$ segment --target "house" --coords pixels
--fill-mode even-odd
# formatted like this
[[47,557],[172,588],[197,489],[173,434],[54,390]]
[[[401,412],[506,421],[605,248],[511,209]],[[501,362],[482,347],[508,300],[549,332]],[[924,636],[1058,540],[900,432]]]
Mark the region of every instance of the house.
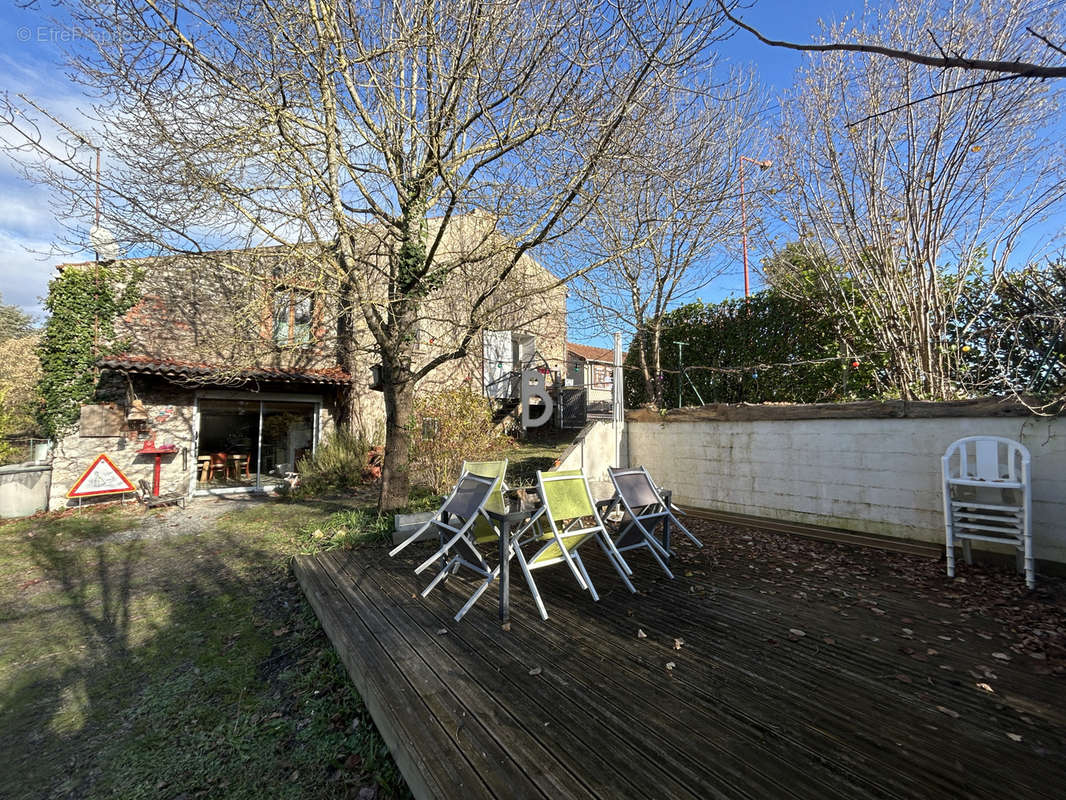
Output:
[[568,342],[566,342],[566,386],[585,387],[587,391],[587,401],[590,413],[603,409],[605,403],[607,413],[612,400],[614,352],[610,349]]
[[[113,322],[114,336],[99,345],[99,378],[92,403],[82,407],[80,423],[55,446],[50,508],[67,506],[67,491],[102,452],[133,482],[151,480],[155,455],[141,452],[146,442],[175,447],[161,458],[160,491],[211,493],[265,490],[275,485],[343,423],[350,423],[374,440],[383,441],[384,406],[381,392],[373,390],[373,366],[379,359],[360,310],[351,308],[340,276],[331,273],[324,249],[307,245],[296,248],[275,247],[114,261],[136,284],[137,303]],[[516,370],[534,364],[557,373],[564,366],[566,326],[565,291],[551,274],[529,257],[523,257],[505,282],[491,284],[492,266],[471,258],[428,295],[411,335],[415,367],[455,348],[462,323],[486,286],[497,285],[477,322],[483,328],[464,358],[444,362],[419,383],[418,392],[466,384],[499,401],[517,394]],[[374,257],[370,257],[366,274],[354,278],[374,285]],[[60,270],[92,270],[96,263],[61,265]]]

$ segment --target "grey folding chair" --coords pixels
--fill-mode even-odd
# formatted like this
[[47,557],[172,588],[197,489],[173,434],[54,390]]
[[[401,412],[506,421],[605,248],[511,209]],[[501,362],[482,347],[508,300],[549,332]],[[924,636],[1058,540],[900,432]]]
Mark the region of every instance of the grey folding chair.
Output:
[[484,584],[459,613],[458,620],[495,578],[495,572],[477,549],[474,539],[474,527],[477,520],[485,517],[484,509],[496,483],[496,479],[465,473],[433,519],[392,550],[389,555],[394,556],[416,539],[431,526],[436,527],[442,545],[414,570],[419,575],[435,563],[443,563],[443,567],[420,594],[425,597],[445,578],[465,567],[484,579]]
[[624,512],[619,534],[614,538],[615,545],[620,552],[641,548],[648,549],[667,575],[674,578],[663,558],[670,558],[671,552],[654,535],[655,528],[668,522],[700,547],[704,546],[679,520],[672,505],[667,503],[644,466],[634,468],[608,468],[608,474],[615,487],[617,500]]
[[[513,549],[542,618],[546,620],[549,616],[532,575],[535,570],[561,563],[566,563],[581,588],[589,591],[594,601],[598,601],[599,597],[579,553],[580,546],[591,539],[595,538],[629,590],[636,592],[628,577],[633,572],[615,547],[593,503],[587,480],[580,470],[537,472],[538,488],[543,506],[535,522],[527,525],[523,534],[519,536]],[[540,545],[529,558],[522,552],[522,545]],[[547,521],[548,531],[544,531],[540,524],[541,519]]]

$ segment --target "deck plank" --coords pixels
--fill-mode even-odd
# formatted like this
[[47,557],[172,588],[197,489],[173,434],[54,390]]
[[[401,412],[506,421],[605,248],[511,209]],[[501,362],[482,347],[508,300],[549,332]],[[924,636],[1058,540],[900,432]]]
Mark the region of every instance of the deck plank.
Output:
[[459,718],[451,717],[462,729],[462,736],[457,730],[456,741],[492,789],[501,797],[509,792],[516,795],[558,798],[587,797],[589,793],[572,794],[577,776],[564,779],[566,773],[551,752],[530,736],[521,719],[483,688],[484,673],[471,669],[472,663],[465,653],[457,657],[448,652],[446,635],[437,634],[441,627],[418,625],[408,612],[408,607],[420,605],[420,600],[397,601],[397,591],[391,594],[384,592],[380,581],[385,571],[366,572],[364,564],[355,556],[337,552],[324,556],[340,577],[350,579],[349,590],[358,592],[367,607],[375,608],[393,627],[381,640],[395,652],[404,652],[421,660],[414,671],[428,670],[433,673],[449,691],[448,706],[459,709]]
[[489,594],[458,624],[451,619],[473,585],[452,577],[425,601],[416,595],[424,581],[412,574],[416,554],[389,560],[381,550],[366,548],[297,559],[297,576],[356,683],[416,797],[689,798],[1000,798],[1007,787],[1016,800],[1055,798],[1066,781],[1066,712],[1061,678],[1037,675],[1024,664],[996,664],[995,695],[980,690],[970,673],[984,661],[974,650],[1003,627],[921,592],[894,591],[892,581],[845,586],[768,565],[718,564],[708,554],[682,550],[673,582],[640,553],[631,558],[639,593],[631,596],[595,550],[587,560],[602,600],[594,604],[565,568],[536,574],[551,617],[541,622],[520,576],[512,591],[512,630],[501,632]]

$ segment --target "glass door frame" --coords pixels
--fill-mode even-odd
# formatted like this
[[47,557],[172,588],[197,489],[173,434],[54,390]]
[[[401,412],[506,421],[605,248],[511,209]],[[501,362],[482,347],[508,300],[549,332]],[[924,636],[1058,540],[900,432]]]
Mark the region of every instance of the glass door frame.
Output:
[[216,495],[242,493],[265,493],[274,489],[281,481],[264,482],[261,470],[262,460],[262,435],[264,404],[285,403],[313,404],[312,441],[312,454],[316,451],[320,440],[321,428],[321,409],[323,400],[321,395],[215,390],[200,390],[195,393],[193,421],[193,453],[198,455],[201,423],[200,400],[221,400],[254,402],[258,405],[256,482],[255,486],[243,486],[206,489],[197,486],[198,475],[196,458],[191,459],[192,469],[189,479],[189,493],[197,495]]

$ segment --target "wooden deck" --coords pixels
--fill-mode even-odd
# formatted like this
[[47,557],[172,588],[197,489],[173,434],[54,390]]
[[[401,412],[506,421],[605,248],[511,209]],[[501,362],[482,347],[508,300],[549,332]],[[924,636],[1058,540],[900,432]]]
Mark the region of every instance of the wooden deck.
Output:
[[[671,582],[643,555],[632,556],[638,595],[627,594],[597,551],[586,557],[602,601],[594,604],[563,567],[537,573],[551,619],[540,622],[519,572],[514,575],[511,631],[500,630],[495,595],[487,594],[459,624],[450,619],[470,590],[455,578],[424,601],[416,595],[423,582],[411,570],[422,550],[389,560],[382,550],[337,551],[297,560],[295,573],[417,798],[840,798],[1060,798],[1066,786],[1066,685],[1055,650],[1030,659],[1020,641],[1019,605],[984,609],[978,577],[959,585],[938,578],[942,566],[910,556],[880,553],[874,563],[861,548],[821,543],[793,545],[784,537],[700,523],[693,526],[710,546],[700,552],[684,544]],[[1019,593],[1019,603],[1052,603],[1051,615],[1064,595]],[[1013,575],[987,579],[1011,583]]]

